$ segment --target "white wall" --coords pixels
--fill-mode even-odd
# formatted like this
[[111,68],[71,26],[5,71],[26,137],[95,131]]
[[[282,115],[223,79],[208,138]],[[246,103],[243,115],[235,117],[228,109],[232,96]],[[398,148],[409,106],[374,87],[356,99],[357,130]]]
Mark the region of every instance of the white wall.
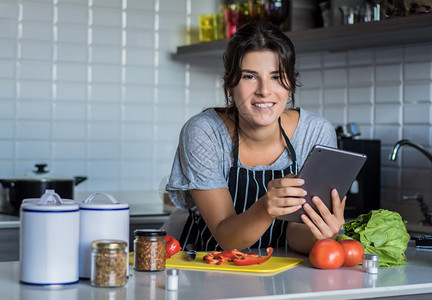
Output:
[[[162,177],[169,173],[180,129],[185,120],[205,107],[224,103],[220,87],[220,72],[204,65],[189,65],[170,59],[177,46],[196,41],[197,14],[215,12],[218,8],[218,0],[23,0],[0,0],[0,179],[19,176],[32,170],[35,163],[45,161],[54,172],[70,176],[85,175],[90,179],[77,187],[77,191],[137,191],[158,189]],[[432,43],[405,47],[395,47],[334,53],[316,53],[299,55],[298,67],[303,85],[297,96],[298,104],[307,109],[321,113],[336,125],[355,121],[361,126],[362,138],[382,139],[382,200],[384,207],[397,209],[408,218],[419,218],[416,202],[401,200],[402,195],[422,192],[430,203],[431,165],[420,153],[408,148],[403,150],[397,162],[388,162],[387,157],[394,142],[406,136],[431,151]]]
[[204,107],[214,105],[218,94],[214,90],[219,78],[212,70],[195,69],[170,59],[178,45],[183,45],[190,40],[187,28],[195,27],[198,13],[216,11],[215,1],[195,1],[193,6],[190,0],[58,0],[0,0],[0,178],[20,176],[33,170],[36,162],[46,162],[51,170],[69,176],[86,175],[90,179],[77,187],[77,191],[94,190],[112,191],[123,190],[145,190],[158,189],[162,177],[170,172],[180,128],[187,118]]

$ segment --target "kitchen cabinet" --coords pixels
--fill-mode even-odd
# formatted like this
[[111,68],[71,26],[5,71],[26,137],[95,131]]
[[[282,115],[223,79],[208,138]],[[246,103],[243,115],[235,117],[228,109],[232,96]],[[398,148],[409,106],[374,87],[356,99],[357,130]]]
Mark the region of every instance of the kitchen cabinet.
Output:
[[[303,53],[319,51],[327,51],[331,52],[342,51],[365,48],[371,48],[389,46],[399,46],[408,44],[425,43],[430,43],[432,40],[432,14],[427,14],[423,15],[418,15],[388,19],[377,22],[359,23],[351,25],[342,25],[323,28],[316,28],[299,31],[289,32],[285,33],[292,41],[296,49],[297,53]],[[229,40],[221,40],[219,41],[207,42],[190,45],[178,46],[177,51],[173,56],[174,59],[190,62],[206,60],[218,58],[222,59],[222,54]]]

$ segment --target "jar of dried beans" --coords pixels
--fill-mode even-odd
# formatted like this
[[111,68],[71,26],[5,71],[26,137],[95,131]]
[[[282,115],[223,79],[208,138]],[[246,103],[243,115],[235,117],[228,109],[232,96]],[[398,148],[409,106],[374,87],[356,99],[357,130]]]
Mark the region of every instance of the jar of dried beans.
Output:
[[134,269],[138,271],[161,271],[165,270],[166,256],[166,245],[165,238],[166,232],[162,230],[157,230],[139,229],[134,231],[135,238],[134,243]]
[[102,287],[120,287],[125,285],[127,281],[128,262],[127,243],[120,240],[97,240],[92,242],[91,265],[91,285]]

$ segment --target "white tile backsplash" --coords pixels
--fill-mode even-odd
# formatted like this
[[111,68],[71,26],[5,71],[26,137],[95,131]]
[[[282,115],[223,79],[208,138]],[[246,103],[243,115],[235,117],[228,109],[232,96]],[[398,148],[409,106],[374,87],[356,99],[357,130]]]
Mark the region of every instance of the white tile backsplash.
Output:
[[84,122],[80,121],[64,121],[60,122],[54,122],[52,130],[53,139],[56,141],[79,141],[86,140],[87,136],[87,126]]
[[323,66],[326,67],[330,68],[333,67],[338,67],[345,66],[347,62],[347,58],[348,54],[345,52],[338,52],[336,53],[327,53],[323,55]]
[[429,82],[418,83],[414,82],[410,82],[405,84],[404,89],[404,102],[415,102],[419,101],[432,102],[432,87],[431,80],[429,80]]
[[53,158],[56,160],[76,160],[81,161],[82,157],[86,156],[87,151],[87,147],[86,142],[82,141],[58,141],[53,144]]
[[406,138],[408,138],[412,141],[424,146],[429,147],[430,144],[432,140],[431,137],[431,129],[430,125],[426,124],[422,125],[409,125],[405,124],[403,127],[402,136]]
[[375,68],[375,79],[377,83],[395,82],[398,83],[401,81],[402,75],[402,68],[401,64],[390,64],[388,65],[377,65]]
[[54,10],[52,4],[50,3],[45,4],[41,3],[26,2],[22,2],[22,19],[28,21],[36,21],[41,22],[48,23],[52,22],[53,18],[53,12]]
[[350,105],[348,108],[348,122],[353,122],[366,125],[372,124],[372,120],[373,112],[372,110],[373,106],[371,105]]
[[346,89],[344,88],[328,88],[324,90],[323,95],[324,104],[325,106],[330,105],[339,105],[343,107],[347,102],[346,101]]
[[4,60],[0,60],[0,78],[13,79],[15,78],[15,64],[11,61]]
[[348,90],[348,103],[351,104],[356,104],[367,103],[369,104],[373,102],[372,89],[369,85],[365,87],[350,87]]
[[[221,81],[221,62],[217,60],[196,62],[190,65],[179,61],[173,61],[171,56],[178,46],[197,39],[197,15],[218,11],[220,0],[174,0],[108,0],[14,1],[0,2],[0,177],[15,177],[31,171],[35,163],[47,162],[51,171],[70,176],[87,176],[88,180],[75,187],[80,191],[126,191],[158,189],[162,178],[169,174],[176,149],[180,130],[186,120],[203,109],[224,103]],[[391,163],[387,157],[394,143],[401,138],[407,138],[432,150],[431,114],[432,104],[432,43],[418,45],[398,46],[337,52],[297,53],[301,86],[296,95],[297,105],[325,116],[336,126],[352,122],[359,123],[362,138],[380,139],[382,143],[382,203],[390,207],[402,203],[401,195],[418,192],[431,196],[428,185],[432,176],[428,163],[418,151],[401,151],[399,160]]]
[[[323,68],[323,82],[324,86],[329,87],[341,87],[346,86],[347,82],[347,71],[345,68],[327,69]],[[305,74],[301,77],[308,76],[308,74]],[[309,83],[306,81],[305,85]],[[314,76],[314,81],[316,81],[315,77]]]
[[[1,147],[2,151],[0,151],[0,159],[3,160],[9,160],[14,154],[14,146],[12,142],[8,141],[0,141],[0,149]],[[3,137],[2,133],[4,131],[2,130],[9,129],[9,130],[12,129],[7,127],[6,125],[4,129],[3,126],[0,129],[0,137],[5,139],[9,137],[5,136]]]
[[375,103],[401,103],[402,101],[402,86],[400,85],[395,85],[391,84],[389,85],[379,85],[375,86]]
[[52,24],[48,23],[44,24],[40,24],[31,22],[24,22],[26,23],[22,23],[22,39],[25,40],[46,41],[52,41],[54,37],[53,36],[53,29]]
[[350,67],[348,71],[349,81],[349,85],[364,84],[371,84],[373,81],[373,70],[372,66],[364,66],[360,67]]
[[401,108],[399,105],[393,104],[379,104],[375,105],[375,124],[380,125],[399,125],[402,123],[401,118]]
[[19,92],[19,99],[28,100],[39,100],[46,101],[52,99],[52,83],[47,81],[23,81],[23,80],[19,82],[18,90]]
[[57,7],[57,22],[61,24],[84,24],[88,23],[88,10],[87,6],[81,5],[80,7],[79,5],[75,6],[64,4],[64,1],[61,1]]
[[16,22],[12,21],[5,20],[3,21],[4,20],[0,21],[0,38],[5,39],[15,39],[18,34],[18,27]]
[[0,78],[0,99],[4,99],[8,100],[15,99],[16,95],[16,87],[17,83],[15,81],[11,80],[1,80]]
[[48,61],[52,61],[54,53],[52,44],[44,42],[23,40],[19,43],[19,50],[18,55],[14,55],[13,59],[14,58],[19,55],[19,58],[23,60],[29,60]]
[[404,117],[403,115],[404,124],[432,124],[431,121],[431,107],[432,107],[430,103],[411,103],[406,105],[405,104],[404,111]]
[[418,80],[431,79],[432,69],[432,65],[430,61],[424,61],[426,62],[410,63],[405,63],[404,66],[404,79],[408,81],[414,80],[412,81]]
[[[0,139],[9,140],[15,139],[14,138],[15,131],[14,133],[14,127],[15,127],[13,123],[5,121],[1,122],[0,123]],[[3,153],[4,159],[8,159],[7,150],[6,148],[6,153]],[[11,156],[9,153],[9,157],[14,157],[12,156]],[[0,149],[2,149],[1,146]]]

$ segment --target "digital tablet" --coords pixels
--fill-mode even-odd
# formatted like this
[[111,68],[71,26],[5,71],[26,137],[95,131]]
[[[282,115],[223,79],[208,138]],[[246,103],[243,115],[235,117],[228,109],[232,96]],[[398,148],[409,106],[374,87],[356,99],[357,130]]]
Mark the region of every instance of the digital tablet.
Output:
[[[313,196],[318,196],[327,206],[332,211],[331,191],[334,187],[338,192],[341,200],[349,190],[351,185],[356,178],[367,158],[365,154],[362,154],[320,145],[316,145],[310,152],[305,161],[297,177],[305,179],[305,184],[301,187],[308,192],[304,198],[318,214],[319,211],[311,200]],[[300,217],[302,213],[307,215],[302,207],[296,212],[278,217],[278,219],[297,222],[303,222]]]

